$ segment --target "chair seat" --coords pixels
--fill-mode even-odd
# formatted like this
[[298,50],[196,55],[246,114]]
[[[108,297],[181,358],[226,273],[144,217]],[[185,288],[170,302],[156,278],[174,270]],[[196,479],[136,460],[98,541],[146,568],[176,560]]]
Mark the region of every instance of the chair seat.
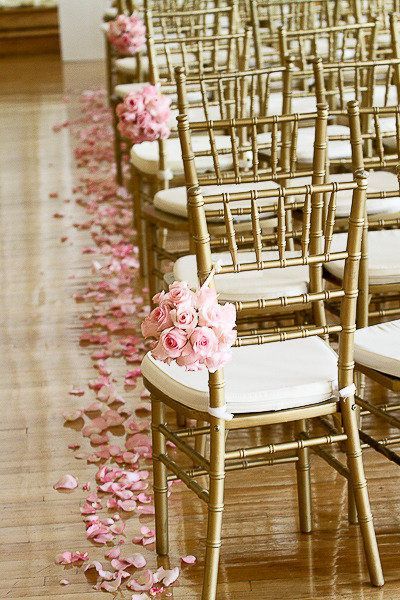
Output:
[[[143,142],[132,147],[131,154],[131,163],[140,171],[149,175],[156,175],[159,170],[159,147],[158,142]],[[178,138],[170,138],[165,141],[166,163],[166,168],[171,170],[174,176],[183,176],[183,163],[181,155],[181,146]],[[210,144],[208,136],[193,136],[191,142],[194,151],[210,151]],[[213,170],[213,161],[211,156],[202,156],[196,158],[196,166],[199,171],[204,172]],[[221,149],[231,148],[230,137],[225,135],[217,135],[215,138],[216,148]],[[222,169],[228,169],[232,167],[232,154],[220,155],[220,165]]]
[[117,8],[111,7],[105,11],[103,16],[104,20],[111,20],[115,19],[118,15],[118,11]]
[[[330,160],[343,159],[351,159],[350,132],[348,127],[341,125],[327,125],[328,137],[335,136],[344,136],[348,139],[342,140],[328,140],[328,156]],[[312,163],[313,159],[314,145],[315,129],[311,127],[298,128],[297,155],[297,160],[301,163]],[[271,132],[257,134],[257,140],[259,144],[271,144]],[[262,151],[269,154],[269,147]]]
[[[396,175],[392,173],[384,171],[374,171],[370,170],[368,177],[368,193],[374,192],[393,191],[398,189],[398,181]],[[400,195],[392,198],[372,199],[367,199],[367,210],[369,215],[380,214],[388,214],[400,212]],[[337,206],[336,213],[338,217],[348,217],[350,213],[352,200],[352,190],[342,190],[337,193],[336,200]],[[299,186],[303,186],[311,184],[311,177],[301,177],[288,180],[288,187]],[[349,182],[351,176],[347,173],[334,174],[333,179],[337,181]]]
[[[157,209],[180,217],[187,218],[187,198],[186,187],[182,187],[170,188],[166,190],[160,190],[154,197],[154,205]],[[202,186],[202,193],[206,196],[212,196],[216,194],[244,191],[248,191],[254,189],[275,189],[279,187],[277,183],[269,181],[252,184],[225,185],[219,186],[215,185],[211,186]],[[207,210],[221,209],[223,207],[219,202],[214,204],[207,204]],[[244,207],[249,205],[248,201],[234,203],[234,208]],[[242,217],[233,217],[237,221],[245,219],[247,220],[251,217],[244,216]]]
[[[372,285],[395,284],[400,283],[400,230],[382,230],[368,232],[368,263],[369,283]],[[342,280],[344,267],[344,261],[336,261],[325,264],[326,270],[336,277]],[[347,233],[340,233],[333,236],[331,249],[334,251],[344,251],[346,247]]]
[[[134,56],[125,57],[121,58],[115,60],[115,69],[118,73],[126,75],[133,75],[136,73],[138,64],[137,58]],[[146,57],[141,57],[141,61],[145,62],[147,68],[148,62]]]
[[[239,274],[225,273],[216,275],[214,280],[220,301],[252,301],[264,298],[273,298],[288,295],[296,295],[308,292],[309,270],[307,266],[294,266],[280,269],[271,269],[244,271]],[[173,271],[175,280],[188,282],[189,286],[193,289],[197,288],[199,284],[197,274],[196,259],[194,255],[188,255],[180,258],[175,262]],[[213,253],[212,258],[213,262],[223,265],[233,264],[229,252]],[[240,262],[245,263],[256,262],[255,254],[251,251],[239,251]],[[269,260],[278,258],[278,251],[262,251],[263,260]],[[286,251],[286,258],[300,256],[300,252],[292,251]]]
[[[293,96],[291,104],[291,113],[309,113],[316,112],[316,101],[314,97],[308,96],[300,97]],[[283,101],[282,92],[273,92],[269,95],[268,104],[268,115],[272,115],[276,114],[278,115],[282,114],[282,105]]]
[[120,99],[124,99],[129,93],[134,93],[141,89],[145,84],[146,86],[146,82],[137,82],[135,83],[123,84],[119,84],[114,87],[114,96]]
[[378,371],[382,373],[396,377],[400,377],[400,320],[388,322],[364,328],[356,331],[355,338],[355,362]]
[[[324,341],[317,337],[313,337],[233,349],[233,359],[224,367],[225,387],[225,399],[228,411],[238,414],[281,410],[320,403],[331,399],[336,388],[337,370],[337,355]],[[208,371],[189,372],[174,364],[169,365],[160,361],[156,361],[148,352],[142,363],[142,373],[145,379],[160,391],[176,401],[186,406],[203,412],[207,411],[209,404]]]

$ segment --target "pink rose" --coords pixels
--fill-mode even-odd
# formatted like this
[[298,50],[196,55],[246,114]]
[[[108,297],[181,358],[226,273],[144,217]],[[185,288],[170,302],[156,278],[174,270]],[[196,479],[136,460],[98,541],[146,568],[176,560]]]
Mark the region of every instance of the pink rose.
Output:
[[153,337],[158,337],[157,334],[165,329],[172,327],[173,324],[168,307],[164,306],[158,306],[146,317],[141,326],[142,333],[144,338]]
[[174,359],[178,358],[182,353],[188,341],[186,333],[182,330],[174,327],[167,329],[162,332],[158,343],[152,351],[153,357],[159,360]]
[[214,288],[205,287],[201,287],[195,294],[195,303],[197,308],[205,307],[203,306],[208,305],[212,305],[217,304],[218,300],[217,299],[217,294]]
[[186,331],[188,336],[191,334],[197,325],[198,320],[196,310],[192,307],[184,304],[180,304],[176,309],[171,310],[170,316],[174,325],[177,327]]
[[194,293],[190,289],[187,282],[173,282],[169,287],[169,291],[166,295],[165,298],[172,302],[176,305],[181,304],[185,304],[189,306],[193,306],[194,302]]
[[223,351],[217,351],[211,356],[205,359],[205,364],[208,370],[212,373],[223,367],[231,358],[231,352],[227,350]]
[[199,324],[213,328],[217,336],[229,333],[235,326],[236,322],[236,310],[233,304],[218,305],[211,302],[207,302],[200,307],[199,308]]
[[217,337],[213,331],[208,327],[202,326],[204,327],[196,327],[191,336],[190,335],[190,340],[194,353],[201,359],[207,358],[212,356],[218,349],[218,341]]

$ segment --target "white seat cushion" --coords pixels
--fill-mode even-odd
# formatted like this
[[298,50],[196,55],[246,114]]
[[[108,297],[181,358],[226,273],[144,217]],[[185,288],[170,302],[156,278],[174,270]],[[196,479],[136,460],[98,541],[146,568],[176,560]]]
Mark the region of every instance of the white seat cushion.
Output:
[[[228,411],[235,413],[245,413],[275,411],[319,403],[332,398],[337,381],[337,357],[334,351],[318,337],[307,338],[233,349],[233,359],[224,367],[225,387],[225,398]],[[169,365],[154,359],[148,352],[142,363],[142,375],[160,391],[184,405],[202,411],[207,411],[209,404],[208,371],[189,372],[174,364]]]
[[[369,283],[373,285],[400,283],[400,230],[382,230],[368,232],[368,261]],[[333,235],[332,244],[332,251],[341,251],[345,250],[347,236],[346,232]],[[344,261],[334,261],[326,264],[326,269],[336,277],[340,279],[343,277]]]
[[[295,266],[291,267],[245,271],[238,273],[231,273],[217,274],[214,280],[220,301],[251,301],[263,298],[271,298],[302,294],[308,292],[309,270],[307,266]],[[188,255],[178,259],[175,263],[173,271],[175,280],[187,282],[193,290],[199,286],[197,272],[196,259],[194,255]],[[223,265],[233,264],[229,252],[212,253],[212,259],[214,263],[218,262]],[[240,263],[256,262],[255,255],[253,251],[239,251]],[[262,251],[263,260],[269,260],[278,258],[278,251]],[[300,252],[292,251],[286,251],[286,258],[299,256]]]
[[[346,140],[328,140],[328,155],[330,160],[338,159],[342,158],[347,159],[351,159],[350,132],[348,127],[340,125],[328,125],[328,136],[346,136]],[[314,150],[315,129],[311,127],[298,128],[297,155],[297,160],[301,163],[312,163]],[[271,132],[257,134],[257,140],[259,144],[268,145],[271,143]],[[269,148],[265,148],[265,152],[269,153]],[[280,130],[277,137],[280,139]]]
[[376,370],[385,374],[400,378],[400,320],[388,322],[364,328],[356,331],[355,338],[355,359],[357,363]]
[[112,7],[108,9],[107,9],[104,14],[104,18],[109,19],[114,19],[118,16],[118,12],[117,8]]
[[[291,106],[291,113],[309,113],[316,112],[316,101],[314,97],[310,96],[299,97],[293,96]],[[269,95],[268,104],[268,115],[272,115],[276,114],[278,115],[282,114],[282,102],[283,104],[282,92],[273,92]]]
[[[384,171],[370,171],[368,177],[368,192],[374,192],[393,191],[398,189],[398,183],[396,175],[392,173]],[[400,196],[396,197],[383,199],[368,199],[367,204],[367,210],[369,215],[380,214],[387,214],[400,212]],[[336,197],[337,205],[336,213],[338,217],[347,217],[350,213],[352,198],[352,190],[343,190],[338,192]],[[300,177],[288,180],[288,187],[311,185],[311,177]],[[332,175],[331,180],[341,182],[347,182],[351,180],[351,174],[347,173],[340,173]]]
[[134,93],[140,90],[143,86],[148,85],[150,85],[143,82],[136,82],[138,83],[122,84],[116,85],[114,89],[114,95],[118,98],[123,99],[130,93]]
[[[187,200],[186,187],[182,187],[170,188],[166,190],[160,190],[154,197],[154,206],[160,210],[181,217],[187,218]],[[255,189],[275,189],[279,187],[277,183],[269,181],[252,184],[226,185],[219,186],[215,185],[211,186],[202,186],[201,190],[204,196],[212,196],[217,194],[233,192],[247,191]],[[249,201],[243,201],[241,202],[236,202],[231,206],[237,208],[244,206],[249,206]],[[217,203],[215,204],[207,204],[207,210],[221,209],[221,204]]]
[[[151,175],[156,175],[159,169],[159,149],[158,142],[144,142],[140,144],[134,145],[131,151],[131,163],[141,172]],[[165,141],[166,161],[167,163],[166,168],[171,170],[175,176],[179,176],[183,175],[183,166],[180,143],[178,138],[170,138]],[[211,150],[208,136],[193,136],[191,140],[193,151]],[[212,157],[206,156],[196,157],[196,166],[198,170],[204,172],[209,170],[212,171],[214,167]],[[228,149],[231,147],[230,136],[218,135],[214,137],[218,149]],[[228,169],[232,167],[232,155],[228,154],[219,156],[220,165],[222,169]]]
[[[351,159],[350,131],[348,127],[340,125],[328,125],[327,129],[328,135],[328,156],[330,160],[341,159],[339,158]],[[314,147],[314,142],[315,132],[314,128],[299,128],[298,135],[297,156],[298,162],[311,163],[313,159]],[[349,139],[343,140],[330,140],[329,137],[340,135],[345,136]]]
[[128,75],[132,75],[136,73],[138,62],[136,56],[126,57],[120,58],[115,60],[115,67],[116,71],[122,74]]

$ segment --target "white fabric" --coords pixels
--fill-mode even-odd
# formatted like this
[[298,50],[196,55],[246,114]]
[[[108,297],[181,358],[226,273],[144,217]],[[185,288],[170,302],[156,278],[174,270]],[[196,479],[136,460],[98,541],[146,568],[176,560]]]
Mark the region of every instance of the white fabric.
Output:
[[[290,267],[247,271],[237,273],[220,273],[215,276],[214,282],[221,301],[244,301],[302,294],[308,292],[309,270],[307,266],[294,266]],[[174,265],[174,279],[180,281],[187,281],[190,287],[194,289],[199,285],[197,274],[196,260],[195,255],[188,255],[178,259]],[[224,265],[233,264],[229,252],[212,253],[212,262]],[[239,251],[240,263],[256,262],[254,251]],[[277,251],[262,251],[263,260],[278,259]],[[286,258],[300,256],[300,252],[292,251],[286,251]]]
[[[400,230],[382,230],[368,232],[368,263],[369,283],[372,285],[400,283]],[[331,248],[332,251],[344,251],[346,246],[347,233],[340,233],[333,236]],[[336,277],[342,280],[344,268],[344,261],[336,261],[325,264],[326,269]]]
[[[300,97],[293,96],[291,103],[291,113],[309,113],[316,112],[317,109],[316,104],[316,99],[311,96]],[[282,92],[273,92],[269,95],[268,104],[268,115],[275,115],[273,114],[281,115],[282,111],[283,97]]]
[[234,416],[233,414],[227,411],[227,408],[226,403],[225,405],[221,407],[215,408],[208,407],[208,412],[210,415],[220,419],[228,420],[232,420]]
[[[334,396],[337,385],[337,355],[324,341],[317,337],[314,337],[233,349],[233,359],[224,367],[226,411],[234,413],[244,413],[274,411],[309,405],[329,400]],[[142,375],[160,391],[184,405],[207,413],[209,406],[208,371],[189,372],[174,364],[169,365],[154,359],[148,352],[142,363]]]
[[[141,172],[151,175],[157,174],[159,167],[159,149],[158,142],[143,142],[132,147],[131,154],[131,163]],[[178,138],[170,138],[165,141],[165,145],[167,168],[171,170],[175,176],[183,175],[183,164],[180,143]],[[194,151],[210,150],[210,145],[208,136],[193,136],[191,140]],[[198,170],[204,172],[209,170],[213,171],[213,162],[212,157],[208,156],[196,157],[196,166]],[[218,149],[225,149],[231,147],[230,136],[217,135],[215,138],[216,145]],[[229,169],[232,165],[232,155],[228,154],[219,156],[220,165],[222,169]]]
[[[330,160],[341,159],[339,158],[351,159],[350,131],[348,127],[340,125],[328,125],[327,129],[328,137],[328,156]],[[298,134],[297,157],[298,162],[311,163],[313,159],[314,147],[314,142],[315,132],[314,128],[299,128]],[[344,140],[330,140],[330,136],[337,136],[340,135],[347,136],[348,139]]]
[[[351,159],[350,131],[348,127],[340,125],[328,125],[327,129],[328,135],[328,155],[330,160],[342,158],[347,159]],[[299,163],[312,163],[313,159],[315,131],[313,127],[298,128],[297,153],[297,159]],[[257,134],[257,140],[259,144],[263,144],[270,145],[272,137],[271,132]],[[329,136],[340,136],[348,138],[344,140],[329,140]],[[265,152],[269,152],[269,148],[265,148]],[[280,139],[280,130],[277,137]]]
[[[160,210],[181,217],[187,218],[187,200],[186,187],[182,187],[170,188],[166,190],[160,190],[154,197],[154,206]],[[215,185],[211,186],[202,186],[201,190],[204,196],[211,196],[223,193],[246,191],[258,189],[258,190],[275,189],[279,187],[277,183],[269,181],[250,184],[226,185],[219,186]],[[235,203],[231,206],[237,208],[251,205],[249,201],[243,201]],[[206,205],[206,210],[214,210],[222,208],[220,203]],[[265,204],[265,198],[262,203]]]
[[400,378],[400,320],[396,320],[357,330],[355,336],[355,359],[357,363],[376,370],[385,374]]
[[[396,175],[392,173],[384,171],[373,171],[371,170],[368,175],[368,193],[388,191],[393,191],[398,189],[398,181]],[[380,214],[387,214],[400,212],[400,196],[396,197],[383,199],[367,199],[367,210],[369,215]],[[336,213],[338,217],[347,217],[350,213],[353,191],[351,190],[338,191],[336,196],[337,208]],[[311,184],[311,177],[301,177],[288,180],[288,187],[292,187],[303,186]],[[331,180],[339,182],[349,182],[352,178],[350,173],[339,173],[331,176]]]
[[124,99],[128,94],[133,92],[134,93],[140,90],[143,86],[148,85],[148,83],[144,82],[136,82],[138,83],[122,84],[116,85],[114,89],[114,95],[120,99]]
[[107,9],[104,14],[104,17],[108,19],[113,19],[117,17],[118,16],[118,12],[117,8],[112,8],[114,7]]

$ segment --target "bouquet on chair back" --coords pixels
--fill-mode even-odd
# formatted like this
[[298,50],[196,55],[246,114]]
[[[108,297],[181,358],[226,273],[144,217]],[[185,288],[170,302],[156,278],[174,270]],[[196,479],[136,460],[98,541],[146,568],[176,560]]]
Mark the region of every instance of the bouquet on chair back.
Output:
[[224,366],[231,359],[231,348],[236,339],[236,310],[234,305],[229,303],[219,305],[215,289],[204,286],[194,293],[186,282],[175,282],[169,286],[169,292],[161,292],[152,299],[158,305],[145,319],[141,327],[144,338],[150,338],[154,339],[151,353],[154,358],[169,364],[174,361],[179,365],[188,370],[198,370],[207,368],[211,373]]

